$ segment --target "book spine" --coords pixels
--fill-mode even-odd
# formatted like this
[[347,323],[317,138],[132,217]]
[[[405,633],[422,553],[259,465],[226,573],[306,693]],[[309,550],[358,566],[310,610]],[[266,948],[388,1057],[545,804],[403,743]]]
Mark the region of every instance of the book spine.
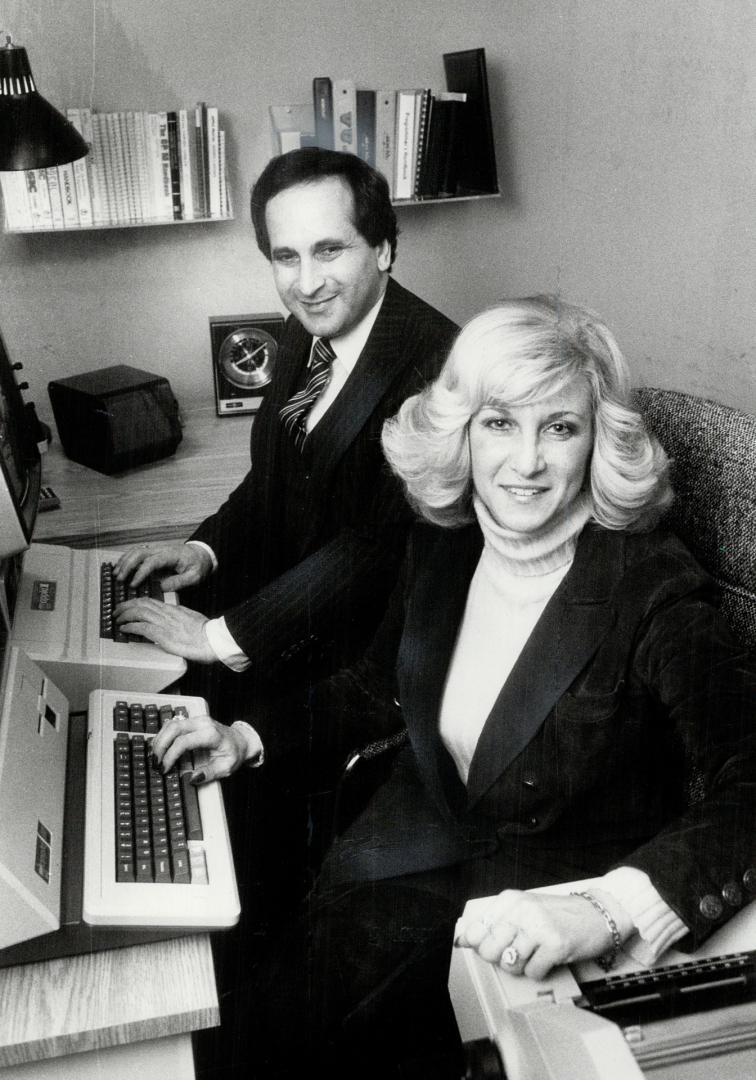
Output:
[[376,95],[376,132],[375,136],[376,156],[376,167],[386,178],[389,184],[390,195],[393,199],[395,163],[396,107],[396,93],[392,90],[377,90]]
[[226,218],[230,216],[230,209],[228,197],[226,159],[226,134],[224,129],[219,129],[219,178],[221,217]]
[[81,113],[84,136],[86,139],[88,131],[91,149],[89,157],[89,174],[92,199],[93,221],[95,225],[108,225],[111,220],[111,214],[105,173],[104,156],[100,116],[89,109],[82,109]]
[[190,142],[190,134],[188,113],[187,109],[179,109],[178,114],[178,127],[180,152],[181,194],[181,204],[182,216],[184,220],[192,220],[194,216],[194,198],[195,200],[192,160],[192,145],[194,134],[193,127],[191,131],[192,142]]
[[374,90],[356,90],[356,154],[370,165],[375,167],[376,161],[376,95]]
[[413,169],[413,196],[418,197],[421,184],[421,177],[423,166],[423,162],[427,149],[430,123],[434,100],[430,90],[422,90],[418,108],[418,117],[415,144],[416,148]]
[[57,167],[63,217],[64,228],[77,228],[79,224],[79,215],[76,194],[76,186],[72,162]]
[[197,150],[198,168],[198,184],[201,206],[201,212],[198,216],[206,219],[209,215],[209,193],[208,189],[209,181],[207,156],[206,149],[207,139],[206,132],[207,128],[206,115],[207,107],[204,102],[199,102],[195,110],[195,134]]
[[5,231],[20,231],[32,228],[32,221],[27,198],[27,182],[23,172],[0,172],[0,184],[2,191],[5,216]]
[[176,111],[167,111],[167,124],[169,147],[171,204],[171,215],[174,220],[181,220],[182,210],[181,201],[180,148],[179,144],[178,117]]
[[145,209],[143,203],[143,168],[139,158],[139,150],[137,138],[137,128],[136,113],[132,110],[125,112],[125,122],[127,157],[129,167],[130,183],[134,220],[141,223],[145,220]]
[[23,175],[26,191],[26,198],[31,229],[51,229],[51,213],[49,201],[49,195],[46,182],[42,184],[41,177],[45,176],[43,170],[27,170]]
[[219,165],[219,120],[217,107],[207,106],[207,152],[209,187],[209,217],[216,218],[221,216],[220,207],[221,203]]
[[416,98],[419,92],[415,90],[399,90],[397,94],[396,113],[396,167],[394,193],[395,199],[410,199],[413,193],[412,163],[415,134],[415,108]]
[[129,219],[125,175],[125,164],[123,156],[123,149],[117,113],[109,112],[102,115],[104,126],[107,155],[106,160],[106,174],[109,178],[109,187],[111,195],[111,209],[113,223],[128,223]]
[[173,220],[173,197],[171,177],[170,142],[168,127],[168,114],[164,111],[157,113],[158,119],[159,159],[160,166],[159,183],[159,198],[157,220],[166,221]]
[[333,99],[333,85],[330,77],[315,77],[313,81],[313,98],[316,145],[326,149],[334,149]]
[[52,224],[54,229],[63,229],[65,224],[64,219],[63,208],[57,167],[49,167],[44,171],[46,172],[52,217]]
[[123,111],[115,112],[115,129],[119,160],[118,167],[122,174],[122,184],[125,203],[123,220],[129,223],[136,223],[138,219],[134,186],[134,177],[132,151],[129,141],[128,122],[127,113]]
[[459,177],[460,163],[463,156],[463,149],[461,145],[462,134],[466,115],[466,106],[465,102],[452,100],[445,103],[448,119],[441,141],[440,152],[440,159],[437,189],[437,195],[443,197],[450,197],[456,195],[459,189]]
[[[90,154],[73,162],[73,167],[79,222],[80,227],[90,227],[93,223],[93,215],[89,182],[89,173],[87,160],[91,153],[90,147]],[[69,121],[88,143],[83,130],[81,110],[77,108],[67,109],[67,117]]]
[[155,112],[148,112],[146,119],[147,166],[150,193],[149,202],[149,220],[155,221],[160,219],[162,208],[162,170],[159,114]]
[[339,79],[333,81],[333,144],[336,151],[356,153],[356,88],[353,80],[347,79]]
[[134,119],[134,141],[136,160],[138,197],[141,213],[141,220],[145,222],[150,220],[151,214],[151,195],[149,171],[147,153],[147,117],[144,111],[135,111],[133,115]]

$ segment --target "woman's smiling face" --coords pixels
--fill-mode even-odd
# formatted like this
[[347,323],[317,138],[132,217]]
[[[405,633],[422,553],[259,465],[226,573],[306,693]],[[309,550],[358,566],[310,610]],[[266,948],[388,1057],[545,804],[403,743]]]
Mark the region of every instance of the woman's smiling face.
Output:
[[587,381],[579,376],[559,392],[531,403],[511,406],[500,404],[483,406],[469,423],[469,439],[473,485],[477,494],[500,526],[524,534],[539,532],[567,510],[583,487],[594,438],[591,391]]

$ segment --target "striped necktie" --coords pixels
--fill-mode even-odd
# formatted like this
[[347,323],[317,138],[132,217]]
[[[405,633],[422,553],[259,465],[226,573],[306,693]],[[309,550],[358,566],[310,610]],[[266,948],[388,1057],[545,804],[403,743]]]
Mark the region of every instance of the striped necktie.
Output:
[[305,419],[317,399],[326,386],[331,376],[331,365],[336,356],[327,338],[320,338],[315,342],[307,368],[308,375],[305,387],[292,396],[279,413],[283,425],[288,434],[293,438],[296,448],[301,451],[307,435]]

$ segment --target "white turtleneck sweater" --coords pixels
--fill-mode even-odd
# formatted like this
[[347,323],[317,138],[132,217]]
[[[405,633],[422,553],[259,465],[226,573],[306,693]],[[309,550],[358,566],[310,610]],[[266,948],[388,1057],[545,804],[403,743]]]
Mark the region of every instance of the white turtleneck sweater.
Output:
[[[535,534],[520,534],[501,527],[477,497],[473,506],[484,537],[484,547],[470,586],[465,609],[446,680],[439,717],[439,732],[464,784],[483,727],[501,689],[548,602],[572,564],[578,537],[591,515],[590,497],[582,495],[556,520]],[[663,901],[645,873],[632,867],[619,867],[595,882],[619,927],[627,949],[640,962],[648,964],[687,932],[687,927]]]

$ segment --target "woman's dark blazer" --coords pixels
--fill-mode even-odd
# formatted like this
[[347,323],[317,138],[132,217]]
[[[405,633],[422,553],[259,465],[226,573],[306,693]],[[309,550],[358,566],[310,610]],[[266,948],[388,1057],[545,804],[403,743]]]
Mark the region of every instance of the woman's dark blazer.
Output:
[[375,880],[464,864],[469,896],[596,875],[622,863],[646,871],[659,892],[691,929],[682,947],[694,947],[756,894],[756,662],[734,640],[717,611],[713,584],[676,537],[663,531],[632,535],[588,525],[581,534],[573,565],[549,602],[484,723],[465,788],[437,732],[445,677],[483,540],[476,525],[453,531],[419,525],[413,534],[403,579],[370,653],[359,666],[326,682],[316,705],[315,722],[360,716],[367,729],[404,718],[410,743],[396,758],[390,775],[363,813],[335,843],[325,867],[325,881]]

